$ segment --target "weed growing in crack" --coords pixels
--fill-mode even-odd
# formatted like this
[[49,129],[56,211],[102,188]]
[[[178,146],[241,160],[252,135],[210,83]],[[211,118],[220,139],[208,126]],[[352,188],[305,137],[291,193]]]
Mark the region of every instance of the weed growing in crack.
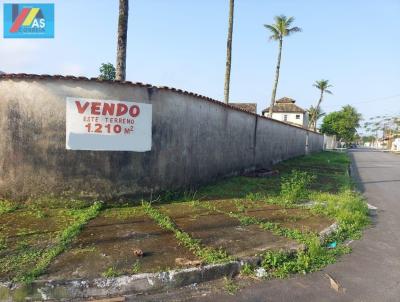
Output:
[[114,267],[110,267],[102,273],[102,276],[106,278],[114,278],[119,276],[122,274]]
[[227,262],[233,260],[226,252],[221,249],[215,249],[210,247],[206,247],[202,246],[201,241],[197,239],[192,238],[189,234],[179,229],[169,216],[164,214],[155,208],[148,202],[143,202],[142,207],[145,213],[155,221],[159,224],[159,226],[174,233],[175,236],[179,243],[187,248],[191,251],[198,257],[202,260],[207,263],[222,263]]
[[57,243],[52,247],[41,254],[33,269],[17,276],[14,281],[21,281],[27,283],[31,283],[35,279],[42,274],[54,258],[64,251],[69,246],[72,241],[80,232],[83,226],[90,220],[96,217],[100,212],[102,204],[96,201],[93,205],[86,209],[80,210],[76,210],[73,214],[75,221],[63,231],[60,234],[57,239]]
[[136,260],[131,269],[131,273],[133,274],[137,274],[139,272],[140,268],[140,264],[139,260]]

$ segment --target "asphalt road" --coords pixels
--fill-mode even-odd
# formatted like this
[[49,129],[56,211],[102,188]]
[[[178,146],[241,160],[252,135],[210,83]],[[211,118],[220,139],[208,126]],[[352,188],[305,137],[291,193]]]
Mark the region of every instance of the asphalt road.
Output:
[[[375,302],[386,301],[400,301],[400,155],[370,151],[366,149],[360,149],[350,152],[353,159],[353,173],[360,189],[371,204],[379,208],[378,214],[374,219],[373,225],[365,231],[362,239],[352,243],[353,252],[343,257],[336,263],[321,271],[304,276],[300,275],[289,279],[280,280],[278,279],[252,283],[233,295],[229,295],[225,293],[203,293],[199,298],[199,293],[190,297],[190,291],[171,293],[155,298],[160,301],[286,301],[306,302],[317,301],[371,301]],[[326,272],[335,278],[345,289],[338,293],[330,287],[329,281],[325,276]]]

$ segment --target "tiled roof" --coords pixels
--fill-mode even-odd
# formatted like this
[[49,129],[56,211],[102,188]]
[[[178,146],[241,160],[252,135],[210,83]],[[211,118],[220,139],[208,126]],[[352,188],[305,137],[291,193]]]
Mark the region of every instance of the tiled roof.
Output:
[[288,97],[284,97],[275,101],[277,102],[275,103],[294,103],[297,102],[293,99]]
[[[295,100],[292,99],[287,97],[285,97],[276,101],[274,106],[273,107],[273,112],[288,113],[305,113],[306,111],[300,107],[294,104]],[[269,107],[262,111],[263,114],[267,112],[269,112]]]
[[257,104],[255,103],[229,103],[231,106],[242,109],[243,110],[254,113],[258,112],[257,111]]
[[[103,83],[125,85],[158,89],[161,90],[167,90],[179,93],[196,97],[202,100],[214,103],[220,106],[226,107],[234,110],[243,112],[279,123],[295,127],[298,127],[268,117],[262,116],[232,105],[223,103],[223,102],[204,96],[194,93],[179,89],[167,87],[168,86],[154,86],[150,84],[146,84],[139,82],[124,81],[108,80],[103,80],[95,77],[89,78],[81,76],[78,77],[74,76],[52,75],[43,74],[41,75],[36,74],[14,73],[5,73],[0,75],[0,80],[5,79],[11,79],[34,80],[39,79],[58,80],[62,80],[83,81]],[[314,131],[308,130],[310,132]]]

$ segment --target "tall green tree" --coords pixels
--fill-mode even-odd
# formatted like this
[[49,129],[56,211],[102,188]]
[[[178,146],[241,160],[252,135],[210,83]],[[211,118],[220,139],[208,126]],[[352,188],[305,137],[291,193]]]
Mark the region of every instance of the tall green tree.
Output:
[[283,39],[288,36],[296,32],[300,32],[302,28],[296,27],[290,27],[294,21],[294,17],[287,17],[284,15],[279,16],[275,16],[274,19],[275,22],[272,24],[266,24],[263,26],[271,32],[270,40],[278,41],[279,48],[276,69],[270,105],[269,110],[269,117],[272,117],[273,107],[275,105],[276,93],[279,80],[282,53]]
[[[328,88],[332,87],[334,86],[330,85],[328,80],[327,80],[321,79],[323,80],[315,81],[316,82],[312,85],[315,87],[320,90],[320,97],[315,108],[316,108],[317,111],[320,111],[320,106],[323,100],[323,98],[325,93],[329,94],[333,94],[332,93]],[[316,129],[318,118],[314,120],[313,128],[314,132]]]
[[100,69],[99,68],[100,72],[99,79],[106,80],[115,80],[116,72],[115,67],[110,63],[102,63]]
[[348,105],[345,106],[339,111],[332,112],[324,117],[323,122],[321,126],[321,132],[330,135],[336,135],[339,140],[347,143],[351,143],[355,138],[357,132],[357,128],[360,126],[360,122],[362,117],[353,106]]
[[309,119],[308,124],[308,128],[311,129],[316,130],[316,126],[317,120],[324,116],[326,114],[322,112],[320,108],[319,109],[315,108],[317,107],[311,106],[310,107],[308,110]]
[[116,80],[124,81],[126,77],[126,62],[127,40],[128,20],[129,4],[129,0],[119,0],[119,11],[117,39],[117,49],[116,72]]
[[225,103],[229,103],[230,83],[231,64],[232,52],[232,40],[233,32],[234,10],[234,0],[230,0],[229,7],[229,12],[228,29],[227,46],[226,67],[225,74],[224,95],[224,101]]

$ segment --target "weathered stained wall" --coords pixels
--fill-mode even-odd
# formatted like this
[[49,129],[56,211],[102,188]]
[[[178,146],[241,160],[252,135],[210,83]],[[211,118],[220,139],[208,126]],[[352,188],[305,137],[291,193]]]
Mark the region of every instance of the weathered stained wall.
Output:
[[330,150],[335,149],[339,146],[337,146],[338,143],[336,139],[336,136],[334,135],[331,136],[327,135],[324,134],[324,150]]
[[[235,174],[257,167],[267,167],[276,162],[305,153],[306,130],[242,111],[201,96],[167,88],[159,88],[149,85],[126,83],[102,82],[93,80],[61,77],[12,75],[2,75],[0,82],[0,197],[20,199],[33,195],[54,193],[70,196],[87,196],[104,199],[131,196],[166,190],[175,190],[211,181],[219,177]],[[72,97],[129,100],[153,104],[152,150],[145,153],[77,151],[65,150],[65,100],[67,96]],[[309,152],[323,150],[323,136],[309,131]]]

